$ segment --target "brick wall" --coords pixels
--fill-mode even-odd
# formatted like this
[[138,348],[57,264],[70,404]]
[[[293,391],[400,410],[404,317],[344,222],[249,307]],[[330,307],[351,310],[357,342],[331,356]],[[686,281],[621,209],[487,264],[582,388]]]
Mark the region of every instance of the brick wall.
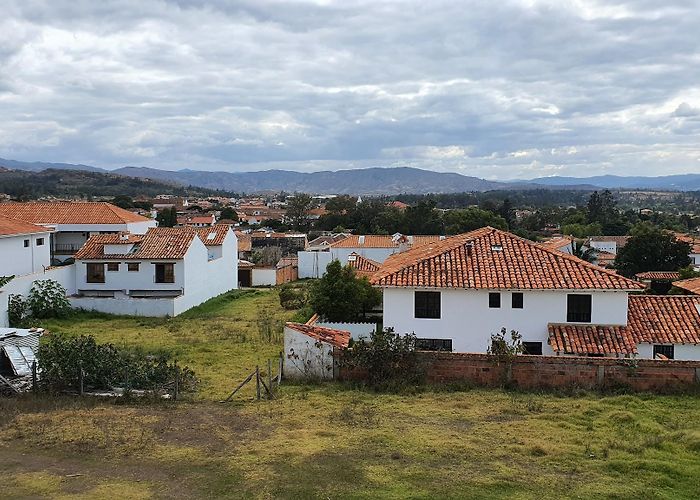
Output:
[[[623,359],[558,356],[517,356],[510,367],[506,363],[496,364],[493,358],[484,354],[420,352],[425,365],[428,381],[432,383],[468,382],[481,386],[501,386],[507,381],[523,389],[548,389],[577,387],[587,389],[613,387],[627,387],[636,391],[649,391],[664,392],[684,390],[700,385],[700,361],[667,361],[640,359],[632,360]],[[340,379],[362,379],[362,374],[341,370]]]

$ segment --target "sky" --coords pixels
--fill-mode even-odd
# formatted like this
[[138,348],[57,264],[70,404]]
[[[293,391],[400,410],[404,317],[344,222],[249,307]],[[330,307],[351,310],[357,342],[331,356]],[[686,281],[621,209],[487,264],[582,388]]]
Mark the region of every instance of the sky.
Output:
[[501,180],[556,175],[659,175],[700,172],[700,2],[694,0],[585,1],[581,0],[418,1],[106,0],[0,0],[0,157],[17,160],[83,163],[110,169],[130,165],[169,169],[246,171],[278,168],[302,171],[334,170],[375,166],[410,166]]

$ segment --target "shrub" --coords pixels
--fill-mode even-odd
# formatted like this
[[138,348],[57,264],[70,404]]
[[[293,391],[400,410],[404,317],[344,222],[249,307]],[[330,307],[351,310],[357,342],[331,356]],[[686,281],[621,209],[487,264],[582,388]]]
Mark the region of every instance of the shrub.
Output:
[[97,389],[101,390],[122,387],[132,389],[154,389],[172,383],[178,374],[182,391],[193,390],[196,386],[196,378],[194,372],[187,367],[178,368],[167,353],[149,354],[142,351],[116,348],[113,344],[98,344],[92,336],[73,337],[62,335],[52,335],[40,345],[37,357],[41,375],[40,383],[45,389],[53,390],[78,389],[80,380],[80,370],[83,369],[83,388],[88,389]]
[[8,298],[8,317],[9,325],[16,328],[25,326],[25,321],[28,311],[26,301],[21,294],[11,294]]
[[286,285],[279,288],[280,305],[287,310],[295,310],[303,308],[307,303],[307,293],[305,288],[301,287],[294,287]]
[[378,390],[394,390],[424,384],[425,380],[425,371],[418,357],[416,350],[416,338],[415,334],[402,335],[394,333],[393,329],[387,328],[382,331],[371,333],[369,340],[363,338],[353,344],[352,349],[345,351],[343,363],[352,368],[358,368],[367,372],[367,381],[370,386]]
[[33,284],[26,302],[28,308],[31,312],[32,317],[40,319],[59,317],[65,316],[70,310],[70,304],[66,296],[66,290],[60,283],[50,280],[37,280]]
[[322,278],[312,284],[309,297],[309,302],[317,313],[325,319],[334,322],[350,322],[366,317],[366,313],[381,303],[381,291],[371,286],[368,280],[364,277],[357,277],[353,269],[349,266],[342,266],[338,260],[333,260],[328,266]]

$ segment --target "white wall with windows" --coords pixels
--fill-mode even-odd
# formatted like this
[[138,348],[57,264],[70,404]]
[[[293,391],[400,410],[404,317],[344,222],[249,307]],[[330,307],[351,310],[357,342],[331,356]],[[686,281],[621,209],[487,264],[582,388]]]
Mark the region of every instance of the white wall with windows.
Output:
[[17,276],[39,272],[43,272],[45,268],[50,266],[50,234],[48,231],[44,233],[35,233],[24,235],[15,235],[0,237],[0,271],[0,276],[8,276],[13,275]]
[[[666,355],[668,355],[668,348],[671,348],[672,357],[669,359],[680,360],[700,360],[700,345],[688,344],[655,344],[664,346],[667,348],[660,351]],[[654,359],[654,344],[641,343],[637,345],[638,353],[638,358]]]
[[[487,352],[491,334],[498,333],[503,326],[508,330],[518,330],[524,342],[542,342],[542,354],[554,354],[548,344],[548,323],[567,323],[567,294],[582,294],[591,296],[591,324],[623,324],[627,323],[627,293],[620,291],[557,291],[551,290],[533,291],[441,289],[385,288],[383,292],[384,327],[393,327],[397,333],[415,333],[419,338],[440,339],[451,339],[453,352]],[[439,303],[439,318],[416,318],[416,291],[421,292],[429,291],[439,293],[436,297]],[[434,304],[423,304],[418,307],[434,312]],[[494,307],[496,302],[494,292],[500,297],[500,307]],[[517,307],[522,298],[522,308]],[[419,310],[419,315],[427,315]]]

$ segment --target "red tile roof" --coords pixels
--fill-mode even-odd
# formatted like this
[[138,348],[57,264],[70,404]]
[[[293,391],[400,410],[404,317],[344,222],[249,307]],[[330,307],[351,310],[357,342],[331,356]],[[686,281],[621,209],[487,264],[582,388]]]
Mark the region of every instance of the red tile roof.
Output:
[[20,220],[0,215],[0,236],[23,235],[37,233],[46,233],[52,231],[45,227],[36,225]]
[[14,203],[0,203],[0,214],[36,224],[123,224],[137,222],[143,222],[152,220],[106,202],[40,202]]
[[482,289],[562,289],[641,290],[645,288],[643,284],[623,277],[573,256],[544,248],[540,245],[507,232],[490,227],[486,227],[390,256],[371,280],[372,284],[385,287],[471,288]]
[[667,295],[668,296],[634,295],[629,297],[628,316],[628,326],[634,339],[638,343],[663,343],[700,344],[700,314],[697,307],[700,303],[700,298],[693,296]]
[[289,328],[315,339],[332,345],[339,348],[347,348],[351,337],[351,335],[349,331],[335,329],[307,324],[303,324],[289,322],[285,324]]
[[673,280],[677,280],[680,276],[680,272],[668,271],[650,271],[646,272],[638,273],[634,276],[638,279],[645,280],[666,280],[670,281]]
[[677,240],[690,244],[691,249],[691,253],[696,254],[700,253],[700,238],[693,236],[680,233],[674,233]]
[[[190,228],[164,228],[150,228],[145,235],[129,235],[127,240],[121,239],[122,235],[116,234],[105,234],[92,236],[75,255],[75,260],[130,260],[153,259],[180,259],[184,257],[193,240],[198,237],[196,231]],[[104,254],[104,246],[108,244],[115,244],[134,245],[131,251],[127,251],[123,254]]]
[[206,246],[215,246],[222,245],[231,226],[224,224],[218,224],[214,226],[196,229],[197,233]]
[[566,354],[584,355],[593,354],[623,354],[628,355],[637,354],[637,348],[632,336],[626,327],[615,325],[583,325],[561,324],[548,324],[549,337],[548,342],[555,352],[562,352]]
[[697,295],[700,295],[700,277],[696,278],[691,278],[683,280],[673,282],[674,286],[682,289]]
[[563,248],[572,245],[573,238],[569,237],[557,236],[544,241],[539,243],[541,247],[551,250],[555,250],[559,251]]
[[370,277],[381,267],[381,263],[352,252],[348,257],[348,265],[355,270],[355,273],[359,276],[363,276]]
[[423,235],[407,236],[403,235],[397,238],[390,235],[349,235],[348,237],[331,244],[331,248],[398,248],[403,242],[410,247],[416,247],[435,242],[440,241],[441,237],[437,235]]
[[236,231],[236,235],[238,238],[238,252],[248,252],[252,251],[252,239],[250,234],[243,233],[239,231]]

